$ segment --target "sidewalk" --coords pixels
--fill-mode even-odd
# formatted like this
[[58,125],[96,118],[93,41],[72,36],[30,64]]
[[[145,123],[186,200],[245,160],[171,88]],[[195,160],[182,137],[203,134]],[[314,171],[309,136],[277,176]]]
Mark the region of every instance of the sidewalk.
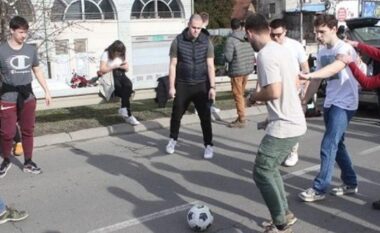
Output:
[[[146,121],[142,121],[140,125],[134,127],[127,124],[118,124],[110,126],[104,127],[93,128],[71,132],[39,136],[40,137],[35,137],[34,145],[37,149],[37,147],[42,147],[56,144],[65,143],[69,143],[74,141],[91,139],[110,136],[124,134],[129,134],[142,132],[151,130],[155,130],[163,128],[168,128],[170,125],[170,118],[160,118],[154,120]],[[254,106],[246,109],[246,116],[258,115],[263,114],[267,112],[265,104],[261,106]],[[223,121],[227,121],[236,117],[236,109],[231,109],[229,110],[223,110],[218,114]],[[184,115],[182,119],[181,124],[190,124],[199,122],[199,118],[195,113],[190,115]]]

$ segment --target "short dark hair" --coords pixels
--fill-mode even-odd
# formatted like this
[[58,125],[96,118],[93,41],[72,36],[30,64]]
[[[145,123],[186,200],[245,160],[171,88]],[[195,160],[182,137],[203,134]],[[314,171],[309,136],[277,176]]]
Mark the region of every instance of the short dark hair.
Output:
[[13,30],[22,29],[27,30],[29,29],[29,25],[26,19],[20,16],[15,16],[10,20],[9,24],[9,28],[11,28]]
[[232,18],[230,23],[232,31],[233,30],[235,30],[240,28],[241,26],[241,22],[240,20],[236,18]]
[[283,19],[275,19],[270,22],[270,26],[273,30],[274,29],[281,27],[285,29],[287,29],[286,21]]
[[317,15],[314,21],[314,27],[325,26],[329,27],[331,29],[338,26],[338,21],[335,16],[336,15],[323,14],[319,14],[321,15]]
[[245,22],[245,29],[248,30],[252,30],[259,33],[262,32],[269,32],[269,25],[267,21],[263,15],[256,13],[252,13],[251,15],[250,13]]

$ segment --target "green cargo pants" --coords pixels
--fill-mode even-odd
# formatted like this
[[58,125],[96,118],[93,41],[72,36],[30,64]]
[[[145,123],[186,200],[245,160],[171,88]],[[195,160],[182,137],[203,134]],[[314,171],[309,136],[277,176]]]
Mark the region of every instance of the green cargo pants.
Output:
[[287,201],[282,178],[278,168],[290,152],[293,146],[298,142],[300,137],[284,138],[276,138],[267,134],[262,140],[259,147],[253,170],[253,178],[262,195],[263,198],[270,212],[274,225],[281,225],[286,224],[285,214],[288,209],[288,203]]

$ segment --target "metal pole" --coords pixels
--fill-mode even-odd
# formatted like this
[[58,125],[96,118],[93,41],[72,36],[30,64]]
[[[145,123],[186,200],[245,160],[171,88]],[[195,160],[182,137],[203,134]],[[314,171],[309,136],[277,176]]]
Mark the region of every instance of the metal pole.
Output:
[[300,42],[303,43],[303,0],[300,0]]
[[43,12],[43,22],[44,28],[45,42],[46,58],[48,74],[48,78],[50,79],[52,78],[51,71],[51,67],[49,55],[48,42],[48,36],[46,22],[46,15],[45,0],[42,0]]

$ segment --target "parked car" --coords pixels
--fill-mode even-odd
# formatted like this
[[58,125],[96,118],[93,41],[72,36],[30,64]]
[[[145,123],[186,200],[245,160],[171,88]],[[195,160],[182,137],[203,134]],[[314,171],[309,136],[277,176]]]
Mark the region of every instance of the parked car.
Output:
[[[346,31],[346,35],[348,39],[357,41],[365,43],[376,47],[380,49],[380,18],[355,18],[346,20],[347,27]],[[361,89],[359,93],[359,97],[360,105],[374,104],[380,112],[380,89],[374,90]],[[371,76],[380,73],[380,62],[374,60],[363,54],[362,59],[367,65],[367,75]]]

